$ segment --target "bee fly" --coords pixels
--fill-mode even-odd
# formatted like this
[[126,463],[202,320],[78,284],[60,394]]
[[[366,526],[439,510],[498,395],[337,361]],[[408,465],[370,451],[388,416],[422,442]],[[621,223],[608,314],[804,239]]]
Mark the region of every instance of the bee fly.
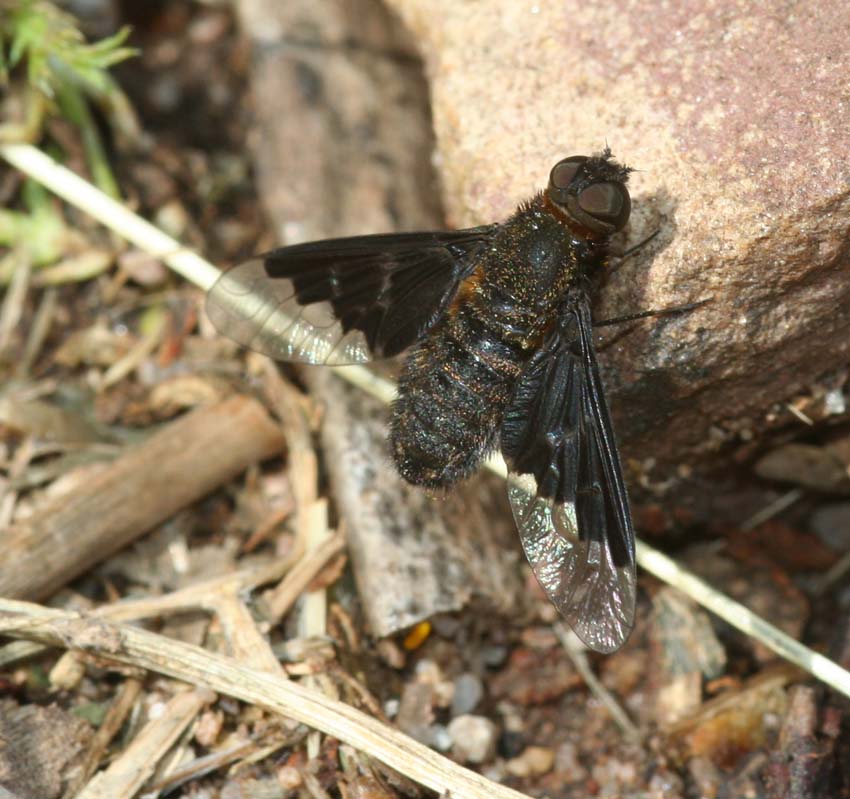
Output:
[[601,155],[568,157],[552,167],[547,189],[528,200],[506,222],[451,232],[425,232],[363,236],[300,244],[271,251],[225,273],[210,290],[206,310],[217,329],[241,344],[281,360],[321,364],[360,363],[408,351],[392,411],[390,445],[397,469],[410,484],[443,489],[472,474],[488,452],[499,446],[509,467],[508,493],[527,558],[550,599],[586,645],[601,652],[613,652],[625,642],[633,625],[636,593],[634,535],[620,461],[595,356],[592,337],[591,296],[609,256],[611,236],[624,228],[630,215],[627,168],[614,161],[608,148]]

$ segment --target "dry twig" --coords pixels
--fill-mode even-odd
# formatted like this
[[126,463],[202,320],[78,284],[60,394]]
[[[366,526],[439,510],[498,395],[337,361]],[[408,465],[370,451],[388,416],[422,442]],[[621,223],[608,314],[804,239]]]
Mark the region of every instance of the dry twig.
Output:
[[172,423],[126,453],[75,491],[74,497],[61,497],[39,512],[9,529],[4,538],[4,557],[0,562],[0,596],[42,599],[189,504],[242,472],[247,466],[280,452],[284,443],[280,431],[256,400],[238,395],[216,405],[198,409]]
[[133,678],[129,678],[122,684],[108,710],[106,715],[94,736],[85,755],[78,774],[69,784],[62,799],[74,799],[79,796],[79,792],[82,787],[94,774],[111,741],[120,729],[141,692],[142,684],[140,680]]

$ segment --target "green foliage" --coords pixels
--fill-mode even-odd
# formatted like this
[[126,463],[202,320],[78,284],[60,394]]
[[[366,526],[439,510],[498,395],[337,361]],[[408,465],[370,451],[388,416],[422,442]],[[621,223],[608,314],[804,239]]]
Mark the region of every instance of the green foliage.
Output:
[[[34,266],[39,267],[52,263],[61,256],[66,247],[68,236],[68,230],[55,201],[41,185],[27,179],[23,185],[22,198],[25,211],[18,211],[0,207],[0,246],[24,253]],[[11,276],[12,262],[6,257],[0,257],[0,286],[6,285]]]
[[112,86],[107,70],[112,66],[135,54],[134,49],[122,46],[129,33],[127,28],[101,41],[88,44],[77,27],[75,19],[46,0],[0,0],[0,81],[6,82],[12,69],[20,65],[25,70],[28,84],[47,98],[53,98],[65,82],[71,82],[86,92],[101,94],[107,92]]
[[45,118],[59,112],[80,131],[83,148],[92,178],[100,188],[116,198],[120,195],[90,111],[90,103],[98,104],[112,127],[125,132],[136,130],[135,118],[128,102],[108,72],[112,66],[134,55],[136,51],[123,45],[129,34],[128,27],[98,42],[88,43],[78,28],[74,17],[47,0],[0,0],[0,90],[5,90],[6,97],[0,108],[0,144],[26,142],[35,143],[42,137]]

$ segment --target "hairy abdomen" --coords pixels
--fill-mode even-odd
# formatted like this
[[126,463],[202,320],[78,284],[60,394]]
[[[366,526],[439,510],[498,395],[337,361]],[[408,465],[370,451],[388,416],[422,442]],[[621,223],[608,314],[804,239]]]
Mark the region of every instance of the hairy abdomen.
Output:
[[390,439],[393,457],[399,472],[408,482],[433,488],[445,488],[473,473],[486,453],[494,448],[502,419],[527,356],[518,343],[509,341],[500,326],[486,319],[486,310],[475,302],[462,305],[425,340],[415,347],[406,360],[399,382],[399,395],[393,407]]

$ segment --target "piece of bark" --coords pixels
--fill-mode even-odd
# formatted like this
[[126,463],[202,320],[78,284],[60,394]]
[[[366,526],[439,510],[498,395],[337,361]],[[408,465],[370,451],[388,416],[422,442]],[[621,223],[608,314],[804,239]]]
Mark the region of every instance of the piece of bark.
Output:
[[233,478],[250,465],[282,451],[285,443],[279,429],[256,400],[243,396],[236,396],[214,406],[200,408],[161,429],[142,444],[133,447],[69,496],[58,498],[31,517],[16,524],[3,535],[3,557],[0,561],[0,596],[37,599],[46,597],[186,506]]
[[431,159],[433,140],[428,103],[428,89],[411,41],[397,19],[377,0],[353,0],[343,3],[308,0],[249,0],[237,4],[241,25],[253,44],[252,82],[258,126],[256,138],[257,173],[263,199],[282,244],[339,235],[440,227],[442,218]]
[[481,598],[487,606],[506,614],[517,608],[521,583],[517,562],[519,555],[513,523],[506,513],[492,513],[482,504],[487,492],[482,481],[461,486],[440,499],[404,482],[389,459],[387,444],[387,408],[333,377],[329,370],[311,370],[307,378],[315,396],[322,398],[327,407],[321,435],[338,513],[344,522],[358,590],[372,633],[383,637],[437,613],[461,609],[472,597]]
[[[648,320],[600,358],[624,455],[670,462],[692,461],[722,441],[735,441],[741,427],[757,433],[770,424],[793,419],[782,403],[832,373],[838,386],[850,354],[850,191],[850,106],[846,99],[850,5],[834,0],[791,13],[781,0],[764,3],[680,4],[662,10],[651,0],[623,4],[597,0],[526,4],[505,0],[488,3],[459,3],[452,0],[388,0],[413,33],[428,70],[445,199],[450,223],[458,227],[504,219],[528,194],[545,187],[551,166],[563,156],[600,151],[608,142],[617,157],[640,170],[630,176],[633,205],[629,244],[659,230],[659,236],[616,271],[595,312],[600,319],[712,297],[712,302],[686,315]],[[817,405],[822,416],[831,412],[823,395]]]
[[69,714],[55,706],[41,707],[33,704],[20,706],[10,699],[1,699],[0,704],[0,785],[21,797],[39,797],[43,799],[54,799],[61,794],[63,779],[73,778],[73,766],[93,735],[90,726],[84,721]]
[[763,775],[769,799],[830,799],[841,795],[841,755],[836,752],[836,739],[841,728],[842,713],[835,707],[827,708],[822,722],[817,690],[811,686],[797,685],[790,688],[788,705],[777,742]]

